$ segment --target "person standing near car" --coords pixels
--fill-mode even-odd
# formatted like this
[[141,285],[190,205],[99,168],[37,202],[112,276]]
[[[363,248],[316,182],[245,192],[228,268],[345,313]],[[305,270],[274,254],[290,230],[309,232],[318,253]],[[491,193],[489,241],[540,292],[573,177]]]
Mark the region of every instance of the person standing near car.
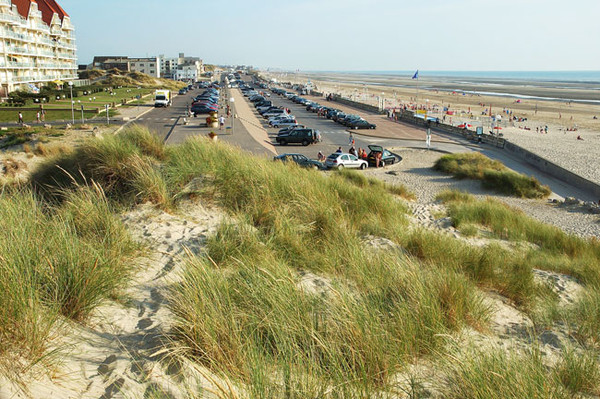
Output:
[[317,159],[321,162],[325,161],[325,157],[323,153],[320,150],[318,153]]

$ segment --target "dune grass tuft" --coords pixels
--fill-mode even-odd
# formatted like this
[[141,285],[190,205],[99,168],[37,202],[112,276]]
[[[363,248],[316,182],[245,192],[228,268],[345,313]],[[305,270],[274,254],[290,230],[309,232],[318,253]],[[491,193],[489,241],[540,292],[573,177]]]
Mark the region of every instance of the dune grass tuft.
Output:
[[128,278],[132,270],[129,260],[138,248],[130,239],[120,221],[115,217],[100,188],[96,186],[77,190],[67,194],[62,205],[55,208],[40,201],[34,194],[26,190],[1,194],[0,200],[0,305],[0,368],[18,373],[24,368],[45,358],[50,344],[49,337],[56,333],[61,320],[65,318],[80,322],[85,320],[96,306],[108,297],[116,297]]
[[490,159],[479,153],[460,153],[456,154],[448,154],[439,158],[434,165],[434,169],[451,174],[457,178],[461,179],[465,178],[481,180],[483,187],[494,190],[501,193],[526,198],[545,198],[551,194],[550,189],[546,186],[540,184],[538,180],[533,177],[528,177],[519,173],[510,170],[504,166],[501,162]]
[[514,209],[495,199],[476,200],[471,196],[459,192],[452,191],[441,193],[438,197],[446,202],[448,209],[448,214],[452,219],[454,226],[460,229],[464,226],[477,225],[484,226],[489,229],[496,238],[515,241],[525,241],[535,245],[538,249],[532,249],[525,258],[531,267],[547,270],[551,270],[569,274],[581,279],[585,283],[596,285],[600,283],[600,243],[596,240],[587,240],[564,232],[558,228],[540,222],[526,215],[522,211]]

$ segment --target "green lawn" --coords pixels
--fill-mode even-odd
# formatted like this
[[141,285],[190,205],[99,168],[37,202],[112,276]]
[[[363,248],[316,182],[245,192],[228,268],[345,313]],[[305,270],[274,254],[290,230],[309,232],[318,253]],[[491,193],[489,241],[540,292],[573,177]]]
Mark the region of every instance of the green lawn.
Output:
[[[94,107],[92,108],[102,107],[106,104],[113,103],[119,103],[124,99],[130,100],[138,95],[143,96],[154,92],[154,89],[142,88],[139,89],[135,88],[122,88],[113,90],[114,95],[112,95],[108,92],[102,92],[85,95],[82,94],[78,97],[74,97],[75,104],[76,108],[82,105],[86,107]],[[61,100],[54,100],[49,104],[45,105],[45,109],[51,105],[54,106],[70,106],[70,93],[67,89],[65,92],[66,98]]]
[[[47,108],[46,113],[45,122],[65,120],[65,121],[69,121],[72,119],[72,115],[71,111],[59,110],[55,110]],[[18,108],[15,108],[14,112],[4,111],[0,111],[0,123],[18,123]],[[34,125],[38,124],[36,121],[36,111],[22,111],[23,115],[24,123],[30,125]],[[105,117],[105,113],[98,114],[94,111],[85,109],[84,114],[85,119],[98,118]],[[81,110],[75,109],[75,122],[77,123],[81,122]],[[115,115],[117,112],[112,109],[109,112],[111,116]],[[40,122],[42,125],[44,122]]]

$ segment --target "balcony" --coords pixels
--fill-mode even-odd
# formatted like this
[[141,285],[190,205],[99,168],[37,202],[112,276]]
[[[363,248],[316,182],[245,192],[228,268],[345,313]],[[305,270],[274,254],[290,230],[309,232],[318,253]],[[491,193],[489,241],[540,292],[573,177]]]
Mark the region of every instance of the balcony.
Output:
[[16,24],[24,24],[25,20],[20,17],[15,16],[10,14],[0,13],[0,21],[5,22]]
[[5,38],[15,39],[16,40],[26,42],[34,42],[35,40],[34,36],[23,34],[17,33],[6,30],[0,30],[0,37]]
[[16,83],[23,82],[37,82],[52,81],[57,79],[59,78],[55,76],[44,75],[40,76],[14,76],[11,78],[9,78],[9,81],[12,80],[12,82],[18,82]]
[[33,29],[41,31],[47,34],[48,34],[49,30],[49,26],[45,25],[46,24],[31,21],[30,24],[30,28]]
[[11,54],[26,55],[34,56],[36,55],[35,50],[30,50],[26,48],[22,47],[10,46],[5,46],[5,51],[7,54]]
[[74,64],[64,63],[43,63],[45,64],[38,63],[35,67],[42,69],[75,69],[78,67]]
[[60,53],[56,53],[56,55],[58,58],[69,59],[77,59],[76,55],[75,54],[59,52]]
[[4,64],[0,65],[0,69],[24,69],[36,67],[34,63],[32,63],[12,62],[8,61],[5,66]]

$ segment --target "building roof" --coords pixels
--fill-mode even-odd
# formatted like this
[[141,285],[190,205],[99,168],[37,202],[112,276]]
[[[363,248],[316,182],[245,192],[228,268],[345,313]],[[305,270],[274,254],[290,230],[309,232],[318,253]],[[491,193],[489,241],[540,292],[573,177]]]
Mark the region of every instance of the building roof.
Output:
[[50,25],[52,20],[53,14],[56,13],[60,17],[61,21],[68,15],[60,6],[55,0],[11,0],[14,5],[16,5],[18,11],[21,16],[26,19],[28,18],[31,5],[32,1],[33,2],[37,3],[37,8],[41,11],[42,15],[42,20],[48,25]]

